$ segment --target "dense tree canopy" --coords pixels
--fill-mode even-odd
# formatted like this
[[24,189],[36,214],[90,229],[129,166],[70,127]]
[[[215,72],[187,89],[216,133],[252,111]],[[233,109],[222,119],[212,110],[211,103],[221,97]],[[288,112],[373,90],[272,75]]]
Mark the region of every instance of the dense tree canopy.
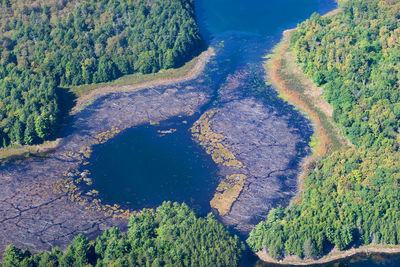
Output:
[[355,146],[345,151],[336,152],[316,162],[311,172],[305,179],[305,189],[300,200],[285,209],[281,207],[271,210],[267,220],[259,224],[249,237],[248,244],[255,250],[267,249],[270,255],[277,258],[290,254],[295,254],[301,257],[313,257],[322,255],[334,246],[340,250],[348,248],[353,245],[382,244],[400,244],[400,134],[400,0],[352,0],[341,1],[342,9],[338,14],[330,18],[314,14],[311,18],[299,26],[291,41],[291,46],[304,70],[316,83],[324,88],[324,96],[334,108],[334,118]]
[[24,1],[6,0],[0,2],[0,147],[11,143],[28,144],[40,142],[53,134],[58,123],[59,108],[55,88],[59,86],[67,86],[110,81],[123,75],[137,72],[148,73],[178,66],[187,60],[201,49],[202,43],[194,17],[194,7],[193,0],[85,0],[81,1],[69,0],[58,0],[48,1],[30,0]]
[[64,253],[58,247],[49,252],[33,255],[28,251],[22,251],[14,246],[9,246],[3,255],[3,267],[16,266],[63,266],[67,267],[74,266],[155,266],[238,266],[244,248],[237,236],[231,236],[228,231],[210,215],[205,218],[198,218],[187,206],[169,202],[165,202],[155,211],[144,211],[138,216],[134,215],[130,218],[128,234],[123,234],[116,228],[107,230],[93,242],[90,241],[80,233]]
[[334,120],[345,128],[345,133],[353,143],[359,146],[364,145],[368,147],[377,146],[387,146],[397,150],[400,138],[399,131],[400,124],[400,1],[368,0],[366,1],[345,1],[342,5],[342,12],[332,18],[324,17],[314,14],[311,19],[301,24],[292,38],[292,43],[299,62],[303,64],[303,69],[314,81],[317,85],[321,85],[325,88],[324,97],[334,108]]

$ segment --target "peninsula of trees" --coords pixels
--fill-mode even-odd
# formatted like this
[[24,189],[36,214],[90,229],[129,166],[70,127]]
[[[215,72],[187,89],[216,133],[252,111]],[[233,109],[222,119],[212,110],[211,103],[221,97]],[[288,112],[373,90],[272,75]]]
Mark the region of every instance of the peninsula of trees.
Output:
[[148,73],[179,66],[192,57],[202,49],[203,43],[195,20],[193,0],[89,0],[77,1],[73,0],[51,1],[27,0],[28,1],[2,0],[0,6],[0,147],[5,147],[11,144],[33,144],[42,142],[54,135],[60,122],[60,100],[56,93],[56,88],[110,81],[123,75],[137,72]]
[[342,250],[355,246],[373,244],[400,244],[400,236],[400,110],[400,0],[352,0],[340,2],[340,11],[332,17],[322,17],[316,14],[298,27],[291,40],[291,48],[295,53],[305,73],[311,77],[316,84],[324,88],[324,97],[334,108],[333,118],[354,146],[333,153],[315,162],[305,180],[305,189],[299,201],[286,208],[280,207],[271,211],[267,220],[261,223],[251,232],[248,243],[254,251],[266,249],[270,256],[277,258],[295,254],[302,258],[310,258],[322,256],[333,247]]
[[3,267],[18,266],[24,267],[29,266],[63,266],[67,267],[74,266],[149,266],[153,267],[162,266],[237,266],[244,250],[244,246],[237,236],[231,236],[228,230],[213,218],[211,214],[204,218],[199,218],[184,204],[165,202],[155,211],[142,211],[139,216],[133,215],[130,220],[127,234],[123,234],[116,228],[107,230],[93,242],[81,234],[77,236],[65,252],[56,247],[51,251],[38,254],[32,254],[27,250],[23,251],[13,246],[8,247],[3,256]]

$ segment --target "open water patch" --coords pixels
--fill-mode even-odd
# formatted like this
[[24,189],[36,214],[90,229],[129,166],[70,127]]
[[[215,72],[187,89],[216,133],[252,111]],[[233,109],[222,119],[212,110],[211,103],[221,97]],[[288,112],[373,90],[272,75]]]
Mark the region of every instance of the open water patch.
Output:
[[186,203],[198,213],[204,215],[211,211],[209,203],[217,186],[218,181],[216,165],[200,146],[193,142],[189,130],[191,123],[187,118],[176,118],[157,125],[144,125],[131,128],[107,142],[93,147],[93,155],[87,167],[94,179],[94,187],[100,192],[100,196],[105,202],[116,203],[131,209],[153,208],[168,200]]

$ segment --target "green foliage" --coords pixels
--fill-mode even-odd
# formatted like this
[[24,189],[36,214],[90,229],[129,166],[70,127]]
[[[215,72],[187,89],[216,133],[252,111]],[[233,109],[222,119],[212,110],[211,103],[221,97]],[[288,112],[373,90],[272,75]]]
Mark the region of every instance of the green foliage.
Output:
[[59,124],[59,108],[61,100],[57,99],[55,89],[58,85],[64,87],[110,81],[124,75],[138,72],[151,73],[163,69],[177,67],[189,59],[202,48],[202,41],[194,17],[194,6],[192,0],[157,0],[153,1],[141,0],[124,1],[120,0],[49,1],[41,2],[31,0],[27,1],[3,0],[0,5],[1,16],[0,21],[0,139],[5,146],[12,143],[27,144],[39,143],[50,138]]
[[399,139],[400,118],[399,114],[400,92],[400,24],[398,18],[400,14],[399,2],[394,1],[372,0],[365,1],[356,0],[354,1],[343,1],[342,7],[343,11],[331,18],[315,14],[308,20],[299,26],[291,41],[299,62],[303,64],[303,69],[313,80],[318,86],[324,85],[324,96],[334,109],[334,118],[336,122],[344,126],[345,133],[354,144],[358,146],[378,147],[386,146],[396,150],[399,146],[394,140]]
[[[398,219],[400,215],[400,167],[398,163],[400,159],[400,153],[387,153],[383,151],[372,151],[351,149],[345,152],[337,152],[328,157],[317,162],[314,170],[306,179],[306,188],[303,193],[301,201],[285,209],[272,210],[268,216],[268,220],[259,224],[255,230],[251,232],[248,243],[255,251],[276,246],[277,239],[284,245],[284,253],[308,257],[322,255],[328,248],[335,246],[340,250],[345,249],[354,244],[366,245],[371,243],[394,244],[400,244],[400,223]],[[309,246],[308,241],[313,245],[313,249],[308,251]],[[279,253],[278,257],[284,255]]]
[[303,63],[304,71],[319,85],[324,86],[324,96],[334,107],[334,119],[342,125],[348,137],[357,146],[346,151],[336,152],[318,161],[305,179],[305,188],[300,200],[285,209],[281,207],[270,212],[267,220],[259,224],[251,233],[247,241],[250,247],[255,251],[266,249],[272,257],[278,258],[291,254],[309,258],[322,256],[334,246],[340,250],[346,249],[354,245],[383,244],[400,244],[400,165],[399,136],[400,118],[399,113],[400,93],[400,23],[398,19],[400,12],[400,5],[399,1],[362,0],[343,1],[342,11],[332,18],[324,17],[314,14],[311,19],[301,24],[291,40],[292,48],[296,51],[298,61]]
[[78,235],[64,253],[57,248],[50,252],[32,255],[27,250],[23,253],[17,248],[13,246],[8,247],[5,252],[3,258],[4,267],[19,266],[114,266],[238,266],[244,248],[243,243],[239,241],[237,236],[231,236],[227,230],[210,215],[205,218],[199,218],[184,204],[180,205],[176,203],[164,202],[157,210],[143,211],[137,216],[131,216],[128,232],[125,236],[116,228],[108,229],[91,244],[84,235]]

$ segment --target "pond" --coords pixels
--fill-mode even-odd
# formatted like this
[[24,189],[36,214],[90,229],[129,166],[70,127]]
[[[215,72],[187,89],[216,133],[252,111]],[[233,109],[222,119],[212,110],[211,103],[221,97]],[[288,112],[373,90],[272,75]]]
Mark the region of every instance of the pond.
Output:
[[159,125],[145,125],[129,129],[106,143],[94,148],[93,159],[88,167],[94,178],[94,185],[101,193],[101,198],[108,202],[113,202],[132,209],[152,208],[161,204],[166,200],[181,202],[185,202],[201,215],[206,215],[210,210],[209,204],[218,182],[216,165],[203,149],[192,140],[189,129],[191,124],[186,117],[163,122]]

